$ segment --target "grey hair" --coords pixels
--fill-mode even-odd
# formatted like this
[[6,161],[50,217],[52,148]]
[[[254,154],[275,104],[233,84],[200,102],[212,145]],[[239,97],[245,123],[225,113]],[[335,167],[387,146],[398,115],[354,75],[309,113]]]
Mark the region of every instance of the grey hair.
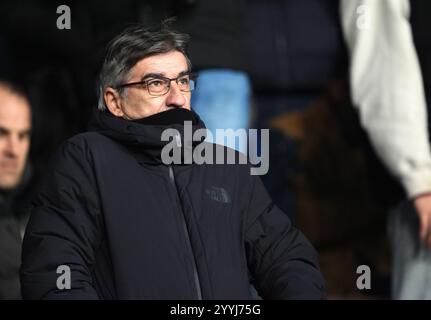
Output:
[[[107,109],[104,99],[104,92],[107,87],[115,88],[128,80],[130,76],[130,70],[141,60],[146,57],[173,51],[178,51],[184,54],[188,65],[189,70],[191,70],[191,63],[186,53],[189,37],[187,34],[180,33],[170,28],[170,24],[174,20],[170,19],[165,21],[156,29],[145,28],[139,25],[128,28],[118,35],[109,43],[106,56],[99,77],[99,91],[98,108],[101,112]],[[126,88],[117,89],[120,95],[124,96]]]

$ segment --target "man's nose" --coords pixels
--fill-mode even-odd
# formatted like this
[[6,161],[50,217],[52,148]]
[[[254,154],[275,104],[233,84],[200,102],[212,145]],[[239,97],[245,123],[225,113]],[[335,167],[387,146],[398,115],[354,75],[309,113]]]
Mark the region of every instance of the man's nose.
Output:
[[18,137],[10,136],[6,138],[6,145],[5,152],[6,150],[6,155],[10,157],[15,157],[18,155],[19,145],[19,141]]
[[170,89],[167,95],[166,100],[166,105],[168,106],[179,107],[183,107],[186,103],[186,99],[183,93],[179,88],[178,84],[174,81],[172,81],[170,87]]

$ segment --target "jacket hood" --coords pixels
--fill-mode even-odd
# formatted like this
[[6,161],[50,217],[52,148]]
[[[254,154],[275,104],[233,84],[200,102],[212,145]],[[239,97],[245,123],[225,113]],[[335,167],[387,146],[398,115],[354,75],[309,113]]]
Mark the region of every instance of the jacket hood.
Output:
[[[172,129],[177,130],[181,138],[181,143],[175,146],[181,148],[181,154],[184,155],[184,148],[191,147],[192,149],[203,141],[204,137],[198,141],[193,141],[192,137],[194,132],[199,129],[205,129],[205,125],[198,115],[193,111],[181,108],[176,108],[137,120],[128,120],[114,116],[108,111],[103,111],[95,110],[89,125],[89,131],[97,132],[123,145],[139,155],[139,159],[146,164],[162,164],[161,154],[162,150],[167,144],[172,143],[173,138],[166,141],[162,141],[162,135],[165,130]],[[191,134],[187,135],[187,130],[185,130],[185,124],[191,123]]]

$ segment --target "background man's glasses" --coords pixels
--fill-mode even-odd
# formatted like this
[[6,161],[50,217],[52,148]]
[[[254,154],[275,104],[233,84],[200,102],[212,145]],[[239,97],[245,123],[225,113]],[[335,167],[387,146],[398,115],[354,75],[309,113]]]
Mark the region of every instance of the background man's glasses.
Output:
[[124,88],[130,86],[140,86],[147,89],[149,95],[154,96],[161,96],[166,94],[170,89],[171,81],[175,81],[178,86],[180,91],[185,92],[189,92],[195,89],[197,75],[192,73],[182,75],[176,78],[158,77],[152,78],[137,82],[122,84],[116,87],[116,89]]

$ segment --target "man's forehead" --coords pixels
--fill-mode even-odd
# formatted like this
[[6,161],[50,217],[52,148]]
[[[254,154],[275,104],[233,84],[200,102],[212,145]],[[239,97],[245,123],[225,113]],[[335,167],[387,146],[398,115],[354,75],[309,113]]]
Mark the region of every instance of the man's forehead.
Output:
[[4,129],[21,131],[22,130],[28,130],[31,126],[31,119],[30,108],[26,99],[22,97],[16,96],[10,96],[8,97],[0,96],[0,126]]
[[24,106],[25,105],[29,110],[29,103],[27,99],[27,98],[0,84],[0,108],[4,105],[15,104]]
[[181,73],[188,70],[188,66],[187,61],[184,55],[180,52],[176,51],[166,53],[158,54],[146,57],[140,60],[132,69],[133,76],[143,76],[148,73],[159,74],[165,76],[176,76]]

